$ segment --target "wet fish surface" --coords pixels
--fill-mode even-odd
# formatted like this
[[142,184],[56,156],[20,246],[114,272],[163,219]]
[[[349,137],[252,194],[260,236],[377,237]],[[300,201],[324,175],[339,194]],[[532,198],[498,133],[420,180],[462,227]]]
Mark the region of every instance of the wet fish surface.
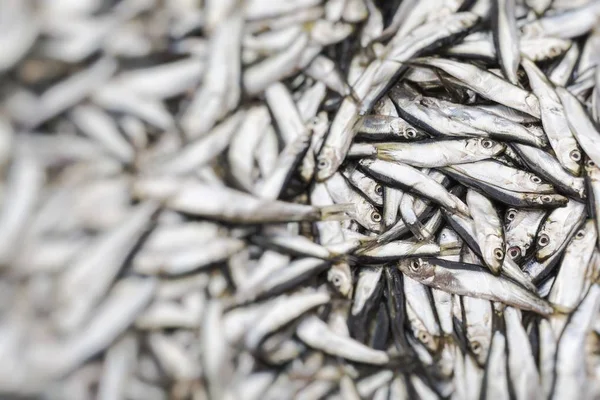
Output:
[[182,0],[160,1],[126,0],[0,0],[0,398],[64,400],[249,400],[531,399],[600,398],[600,0]]

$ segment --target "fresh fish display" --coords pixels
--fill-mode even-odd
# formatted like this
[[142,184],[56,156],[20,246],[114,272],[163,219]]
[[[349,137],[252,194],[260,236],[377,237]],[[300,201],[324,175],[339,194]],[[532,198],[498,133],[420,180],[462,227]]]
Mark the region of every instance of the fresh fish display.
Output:
[[94,400],[351,400],[442,399],[447,400],[600,398],[600,5],[600,0],[110,0],[0,0],[0,395],[1,399]]

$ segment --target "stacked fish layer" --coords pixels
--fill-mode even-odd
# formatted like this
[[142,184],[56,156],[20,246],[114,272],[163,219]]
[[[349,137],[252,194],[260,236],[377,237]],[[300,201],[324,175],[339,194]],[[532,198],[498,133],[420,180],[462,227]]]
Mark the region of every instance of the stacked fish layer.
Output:
[[600,238],[600,0],[167,0],[0,0],[0,390],[0,397],[72,400],[252,399],[555,399],[600,397]]

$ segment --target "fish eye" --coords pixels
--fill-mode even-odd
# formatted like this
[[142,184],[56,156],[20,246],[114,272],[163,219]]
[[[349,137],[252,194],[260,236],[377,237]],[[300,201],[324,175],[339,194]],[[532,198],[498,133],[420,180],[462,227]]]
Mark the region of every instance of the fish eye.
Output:
[[514,260],[518,258],[521,254],[521,252],[519,248],[517,247],[512,247],[508,250],[508,254],[510,258]]
[[491,140],[485,139],[480,143],[482,143],[482,147],[486,149],[489,149],[493,147],[493,142]]
[[494,257],[498,260],[502,260],[504,257],[504,251],[502,249],[498,248],[496,248],[493,253],[494,253]]
[[415,138],[417,134],[414,128],[409,128],[405,130],[405,133],[408,138]]
[[374,191],[375,189],[375,191],[378,195],[382,195],[383,193],[383,189],[381,185],[376,183]]
[[538,239],[538,244],[540,247],[544,247],[548,245],[550,241],[549,237],[545,234],[542,234]]
[[332,278],[332,282],[334,286],[341,286],[342,281],[340,277],[336,275]]
[[540,178],[534,175],[531,176],[531,181],[537,184],[538,184],[542,182]]
[[324,158],[320,158],[317,165],[318,169],[322,169],[320,170],[327,169],[329,166],[329,162],[328,160]]
[[577,162],[581,160],[581,154],[578,150],[574,150],[570,152],[570,157],[572,160]]
[[589,159],[586,164],[589,167],[595,167],[596,165],[594,161],[590,159]]
[[425,342],[429,342],[429,335],[427,332],[423,331],[419,331],[417,335],[418,339],[422,342],[427,343]]
[[542,202],[547,203],[551,202],[552,201],[552,197],[548,195],[543,195],[545,196],[541,196],[541,198]]
[[419,260],[415,259],[410,262],[410,268],[413,270],[417,270],[421,267],[420,266]]
[[379,222],[383,219],[382,218],[381,214],[376,211],[373,211],[371,214],[371,219],[375,222]]
[[471,344],[471,349],[475,354],[479,354],[481,351],[481,346],[479,342],[477,341],[473,341]]
[[576,233],[575,237],[576,239],[580,239],[584,237],[585,236],[585,232],[582,228],[582,230],[580,230]]
[[514,210],[512,209],[507,212],[506,217],[507,221],[513,221],[515,218],[517,214],[518,213]]

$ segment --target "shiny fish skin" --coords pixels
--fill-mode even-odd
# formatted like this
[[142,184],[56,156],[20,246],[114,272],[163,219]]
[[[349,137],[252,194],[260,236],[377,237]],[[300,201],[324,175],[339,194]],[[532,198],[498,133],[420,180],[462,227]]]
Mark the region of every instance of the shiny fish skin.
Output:
[[545,216],[545,212],[540,210],[523,210],[508,208],[505,214],[505,225],[504,225],[506,241],[506,255],[517,262],[525,258],[529,258],[535,249],[534,243],[537,231]]
[[555,153],[558,160],[566,170],[576,176],[580,175],[582,156],[574,136],[568,124],[564,109],[552,85],[547,78],[537,67],[534,63],[527,59],[523,59],[522,62],[523,67],[527,74],[533,91],[539,99],[541,112],[541,118],[544,130]]
[[498,0],[492,2],[494,6],[492,9],[492,27],[495,46],[497,50],[498,59],[504,74],[510,82],[514,85],[518,84],[517,70],[520,62],[520,55],[518,31],[516,25],[515,4],[516,0]]
[[524,37],[541,36],[552,36],[562,38],[570,38],[580,36],[590,30],[597,22],[600,11],[600,6],[595,0],[586,5],[580,7],[576,7],[566,11],[558,12],[527,24],[521,28]]
[[[430,168],[441,167],[456,164],[466,163],[478,161],[490,158],[501,153],[504,149],[502,144],[486,139],[467,139],[463,140],[451,140],[415,143],[378,143],[373,145],[375,150],[374,156],[379,159],[387,161],[392,161],[407,164],[415,167]],[[349,152],[352,153],[352,147]]]
[[326,187],[334,202],[338,204],[353,204],[356,210],[356,219],[359,224],[368,229],[374,232],[379,232],[381,229],[382,216],[377,209],[360,194],[357,190],[352,187],[340,173],[336,173],[325,182]]
[[353,166],[351,166],[342,169],[342,173],[354,187],[358,189],[375,205],[380,207],[383,206],[383,187],[373,179],[369,177]]
[[504,311],[504,319],[506,327],[506,334],[508,353],[508,366],[509,374],[515,393],[515,397],[522,400],[529,399],[541,398],[539,374],[537,370],[536,363],[526,332],[521,323],[521,314],[518,310],[508,307]]
[[585,216],[585,205],[581,203],[572,200],[568,202],[566,207],[556,209],[550,213],[538,231],[536,239],[537,248],[536,253],[536,260],[543,261],[558,251],[562,244],[566,242],[573,235],[575,231],[584,220]]
[[[434,108],[451,119],[451,121],[457,122],[469,127],[470,129],[475,128],[480,131],[485,132],[487,137],[500,141],[514,141],[527,144],[538,147],[546,147],[546,138],[542,131],[540,134],[535,130],[523,126],[510,120],[504,116],[500,116],[479,107],[467,106],[433,98],[428,97],[421,100],[421,104]],[[473,136],[480,136],[477,132]]]
[[572,359],[568,359],[568,354],[572,354],[581,350],[584,345],[586,335],[588,332],[593,316],[597,314],[600,296],[600,287],[594,284],[590,289],[570,320],[559,340],[558,347],[556,351],[556,376],[552,392],[550,396],[551,399],[557,399],[569,392],[574,387],[579,387],[583,391],[582,396],[586,395],[587,386],[586,368],[585,363],[575,363]]
[[[376,60],[370,64],[353,87],[355,92],[362,102],[363,114],[369,110],[381,93],[388,85],[387,81],[380,82],[374,89],[370,88],[375,82],[375,75],[381,75],[378,79],[384,76],[391,78],[395,77],[402,66],[397,63],[406,60],[437,42],[460,34],[475,24],[478,18],[473,14],[466,12],[446,17],[445,29],[439,29],[439,24],[435,23],[425,24],[416,29],[399,45],[393,39],[386,48],[387,57],[390,61],[385,60],[381,63]],[[332,175],[342,163],[351,144],[355,132],[354,125],[357,121],[358,107],[349,99],[345,99],[335,117],[329,134],[319,156],[320,163],[318,167],[317,180],[323,181]],[[371,98],[365,99],[369,94]]]
[[383,190],[383,224],[385,228],[387,228],[393,225],[397,219],[399,210],[400,203],[404,195],[403,191],[393,187],[385,186]]
[[[413,60],[416,63],[438,68],[460,80],[465,85],[483,96],[499,103],[526,113],[538,118],[540,117],[539,103],[535,95],[505,81],[493,74],[471,65],[459,63],[451,60],[427,58]],[[499,97],[499,93],[504,93],[506,96]],[[501,90],[494,90],[497,88]]]
[[[519,45],[521,56],[531,59],[533,61],[544,61],[558,57],[568,51],[572,44],[570,40],[562,39],[551,37],[534,37],[530,38],[523,38],[519,41]],[[461,43],[448,48],[447,53],[458,57],[491,60],[496,60],[496,52],[492,38],[487,35],[486,36],[474,38],[471,40],[465,40]]]
[[501,222],[497,212],[491,202],[485,197],[476,191],[469,189],[467,193],[466,200],[474,222],[475,232],[483,258],[486,264],[494,274],[498,275],[505,257],[504,248],[504,235]]
[[364,170],[373,176],[383,180],[390,184],[419,194],[428,198],[432,201],[437,202],[448,209],[469,216],[469,211],[465,204],[455,196],[450,193],[441,185],[428,176],[413,168],[405,165],[376,160],[369,160],[363,159],[359,163]]
[[597,239],[597,233],[594,225],[594,221],[588,220],[581,229],[577,231],[565,249],[564,257],[559,267],[558,273],[551,290],[548,299],[553,305],[562,310],[570,312],[574,310],[579,303],[584,293],[584,279],[589,268],[592,255]]
[[399,262],[398,266],[402,272],[427,285],[456,294],[473,296],[489,300],[505,302],[518,308],[533,311],[542,315],[547,315],[553,312],[552,307],[545,301],[533,294],[503,278],[494,276],[484,271],[462,266],[448,268],[443,265],[449,265],[447,261],[415,259]]
[[[159,200],[166,200],[167,206],[172,209],[197,215],[223,219],[227,220],[251,223],[257,221],[285,222],[290,220],[321,219],[321,208],[278,201],[262,200],[245,193],[226,188],[201,184],[182,186],[183,181],[165,181],[161,179],[154,180],[149,179],[137,182],[134,190],[138,196],[145,198],[153,198]],[[236,210],[231,210],[224,206],[227,204],[235,204],[240,207]],[[273,207],[263,207],[268,204]],[[195,201],[203,198],[202,202]]]
[[0,398],[57,400],[312,399],[344,400],[441,399],[451,400],[600,398],[600,150],[600,0],[179,0],[163,1],[141,0],[0,0],[0,160]]
[[449,168],[469,176],[476,180],[483,181],[491,185],[498,186],[503,189],[519,192],[528,193],[553,193],[553,186],[544,183],[541,179],[535,175],[526,171],[515,169],[490,160],[491,161],[484,161],[455,165]]
[[565,112],[569,126],[579,144],[586,153],[596,164],[600,164],[600,133],[596,128],[585,110],[579,101],[565,89],[557,87],[556,92],[565,108]]
[[357,138],[361,139],[378,140],[385,139],[408,140],[410,141],[423,139],[427,137],[425,133],[417,129],[401,118],[392,116],[382,115],[368,115],[362,117],[357,123],[356,129],[357,131]]
[[385,352],[371,349],[350,338],[336,335],[327,328],[326,324],[316,317],[312,316],[304,319],[298,327],[296,332],[299,338],[311,346],[322,350],[330,354],[338,356],[359,362],[377,365],[385,364],[390,360]]
[[565,171],[555,158],[542,150],[537,149],[533,147],[514,143],[513,147],[521,157],[525,164],[526,164],[541,177],[555,185],[558,190],[581,199],[585,199],[585,188],[584,179],[579,177],[574,176]]
[[407,257],[420,256],[429,256],[438,255],[442,249],[435,243],[422,242],[392,241],[387,243],[379,245],[375,247],[359,251],[354,254],[360,259],[365,262],[381,262],[392,261]]
[[492,308],[491,303],[487,300],[477,298],[469,296],[462,296],[462,304],[464,311],[464,323],[469,346],[477,361],[481,365],[485,365],[489,352],[492,340]]
[[[585,164],[585,171],[586,177],[585,177],[588,189],[588,202],[590,210],[594,210],[592,214],[595,218],[596,222],[596,231],[600,233],[600,224],[597,216],[600,215],[600,170],[593,161],[587,160]],[[600,238],[599,241],[600,244]]]

